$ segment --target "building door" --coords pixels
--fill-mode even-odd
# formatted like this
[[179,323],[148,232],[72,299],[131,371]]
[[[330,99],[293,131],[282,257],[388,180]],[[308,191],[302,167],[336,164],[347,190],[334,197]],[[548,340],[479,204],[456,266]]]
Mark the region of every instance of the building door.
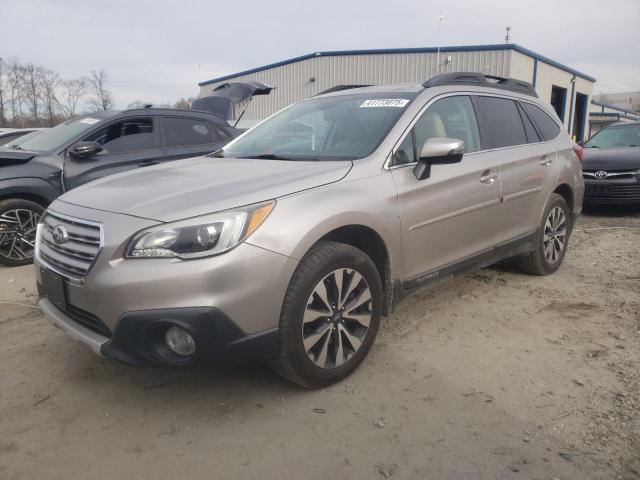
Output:
[[575,108],[575,113],[573,121],[572,135],[575,136],[576,141],[580,141],[584,140],[585,127],[586,123],[587,105],[588,96],[584,94],[580,93],[576,93]]
[[564,123],[564,117],[566,102],[567,93],[567,89],[554,85],[552,87],[550,103],[556,112],[561,121]]

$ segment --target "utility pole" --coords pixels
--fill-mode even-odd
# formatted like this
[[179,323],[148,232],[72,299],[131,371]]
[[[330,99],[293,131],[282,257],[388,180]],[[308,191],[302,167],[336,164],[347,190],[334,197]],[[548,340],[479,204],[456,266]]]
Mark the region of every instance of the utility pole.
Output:
[[506,27],[505,43],[508,44],[509,44],[511,39],[510,35],[511,27],[509,26]]
[[442,21],[444,18],[443,12],[439,10],[438,19],[438,34],[437,41],[438,45],[437,50],[437,65],[436,74],[440,74],[440,55],[441,41],[440,37],[441,31],[441,25]]

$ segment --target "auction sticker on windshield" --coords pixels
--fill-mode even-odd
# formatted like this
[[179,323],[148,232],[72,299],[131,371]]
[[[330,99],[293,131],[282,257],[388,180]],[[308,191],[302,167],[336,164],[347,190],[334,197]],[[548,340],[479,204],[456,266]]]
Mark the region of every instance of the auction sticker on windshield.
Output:
[[398,107],[403,108],[409,103],[409,99],[368,99],[363,102],[360,106],[360,108],[383,107]]

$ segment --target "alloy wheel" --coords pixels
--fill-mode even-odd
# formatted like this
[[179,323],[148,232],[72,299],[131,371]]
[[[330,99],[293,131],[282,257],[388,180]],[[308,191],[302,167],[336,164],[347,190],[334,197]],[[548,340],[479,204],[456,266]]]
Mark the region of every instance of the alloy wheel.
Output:
[[32,259],[35,250],[36,230],[40,215],[32,210],[26,209],[13,209],[6,211],[0,215],[0,257],[17,261]]
[[557,206],[550,211],[544,226],[544,231],[543,246],[545,259],[550,264],[555,264],[560,258],[566,246],[567,234],[567,225],[565,212],[561,207]]
[[349,360],[361,347],[368,331],[372,316],[372,301],[370,288],[363,276],[354,269],[342,268],[331,272],[318,283],[307,301],[302,322],[302,339],[305,351],[312,362],[320,368],[329,369],[339,367]]

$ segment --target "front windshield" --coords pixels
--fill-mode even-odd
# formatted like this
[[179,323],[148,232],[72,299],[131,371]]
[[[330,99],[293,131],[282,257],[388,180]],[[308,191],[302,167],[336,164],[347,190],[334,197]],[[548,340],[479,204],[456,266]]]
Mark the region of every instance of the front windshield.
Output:
[[407,92],[398,93],[355,94],[316,98],[295,104],[268,119],[216,153],[216,156],[243,158],[255,158],[297,160],[348,160],[361,158],[370,155],[377,147],[417,94]]
[[584,147],[589,148],[611,148],[632,147],[636,147],[640,146],[640,124],[636,124],[632,125],[618,126],[608,128],[601,130],[584,144]]
[[96,117],[82,117],[72,119],[62,123],[53,128],[42,131],[19,144],[19,149],[41,153],[50,152],[62,147],[69,141],[84,131],[91,129],[94,125],[102,120]]

